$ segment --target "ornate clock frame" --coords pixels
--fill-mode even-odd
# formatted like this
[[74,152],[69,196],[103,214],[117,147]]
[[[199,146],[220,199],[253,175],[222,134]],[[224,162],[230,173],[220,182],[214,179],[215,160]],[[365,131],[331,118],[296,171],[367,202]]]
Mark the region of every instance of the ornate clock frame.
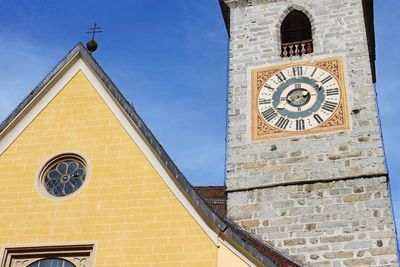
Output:
[[[252,127],[252,140],[263,140],[276,138],[310,134],[335,131],[340,130],[345,130],[349,129],[349,120],[347,98],[347,91],[345,81],[344,65],[342,57],[339,56],[333,57],[310,61],[303,61],[277,65],[263,68],[258,68],[251,70],[251,111],[252,117],[251,121]],[[267,80],[281,70],[293,66],[314,66],[323,69],[335,77],[339,84],[340,96],[340,101],[335,111],[331,114],[329,118],[320,125],[313,128],[301,131],[287,131],[273,126],[265,121],[259,111],[257,103],[257,99],[260,91]]]

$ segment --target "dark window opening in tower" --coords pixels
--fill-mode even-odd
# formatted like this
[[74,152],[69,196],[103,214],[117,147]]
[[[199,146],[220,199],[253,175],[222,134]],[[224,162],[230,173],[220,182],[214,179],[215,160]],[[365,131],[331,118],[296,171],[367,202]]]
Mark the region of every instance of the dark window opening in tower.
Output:
[[297,10],[294,10],[288,14],[283,21],[281,27],[281,56],[283,57],[300,56],[304,54],[308,54],[313,52],[313,47],[312,34],[311,23],[308,17],[302,12]]

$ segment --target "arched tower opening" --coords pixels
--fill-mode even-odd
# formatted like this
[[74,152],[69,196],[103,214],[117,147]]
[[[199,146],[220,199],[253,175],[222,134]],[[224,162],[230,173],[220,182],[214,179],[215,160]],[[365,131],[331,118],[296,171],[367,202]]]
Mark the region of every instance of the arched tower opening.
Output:
[[313,52],[312,28],[310,20],[307,15],[302,12],[298,10],[293,10],[286,16],[281,25],[281,56],[283,57],[300,56],[304,54],[309,54]]

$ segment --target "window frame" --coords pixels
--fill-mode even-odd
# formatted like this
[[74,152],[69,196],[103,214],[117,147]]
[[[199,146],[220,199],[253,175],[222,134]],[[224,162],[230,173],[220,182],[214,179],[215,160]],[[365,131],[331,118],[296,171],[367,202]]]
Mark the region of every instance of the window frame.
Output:
[[4,249],[1,265],[1,267],[26,267],[39,260],[50,258],[57,258],[64,259],[69,261],[78,267],[93,267],[94,265],[95,243],[88,243],[86,244],[62,245],[31,246],[9,246]]
[[[49,200],[58,201],[62,201],[73,197],[78,194],[86,187],[89,182],[91,175],[92,171],[92,167],[91,163],[86,155],[81,152],[77,151],[62,151],[52,156],[43,163],[37,171],[35,177],[35,181],[37,192],[43,197]],[[44,175],[51,165],[59,161],[66,160],[69,159],[73,159],[77,160],[83,164],[85,168],[85,178],[83,184],[76,190],[70,194],[63,196],[55,196],[51,194],[47,191],[46,186],[44,182]]]

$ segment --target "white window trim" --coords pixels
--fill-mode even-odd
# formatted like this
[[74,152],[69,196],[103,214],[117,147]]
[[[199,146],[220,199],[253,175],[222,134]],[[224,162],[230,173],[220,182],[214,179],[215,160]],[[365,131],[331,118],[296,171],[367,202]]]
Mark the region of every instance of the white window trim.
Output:
[[93,267],[95,260],[95,243],[89,243],[87,244],[74,244],[52,245],[34,246],[36,245],[28,246],[8,246],[4,249],[2,261],[0,267],[26,267],[30,264],[42,259],[53,258],[57,258],[64,259],[69,261],[78,267]]

